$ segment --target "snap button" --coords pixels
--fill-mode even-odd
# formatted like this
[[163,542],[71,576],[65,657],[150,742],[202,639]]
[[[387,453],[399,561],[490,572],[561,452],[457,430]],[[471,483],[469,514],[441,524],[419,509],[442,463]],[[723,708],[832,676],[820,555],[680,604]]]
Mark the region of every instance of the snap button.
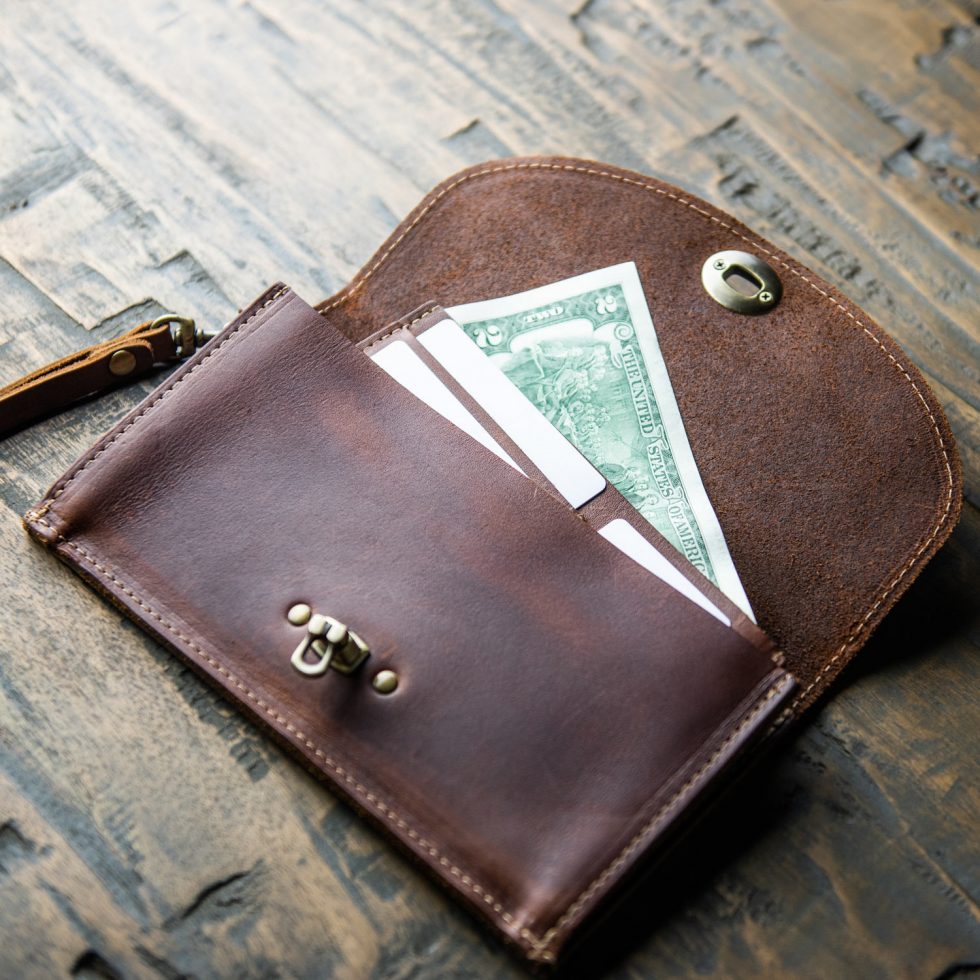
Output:
[[136,366],[136,358],[132,351],[126,349],[122,349],[114,352],[110,357],[108,363],[109,370],[114,376],[122,377],[132,373]]

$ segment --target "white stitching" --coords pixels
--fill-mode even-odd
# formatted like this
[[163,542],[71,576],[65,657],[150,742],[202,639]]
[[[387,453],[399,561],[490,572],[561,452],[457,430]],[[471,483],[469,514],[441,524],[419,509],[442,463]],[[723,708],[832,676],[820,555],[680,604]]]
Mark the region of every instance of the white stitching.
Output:
[[[475,894],[508,925],[515,926],[515,919],[494,896],[452,862],[348,771],[320,749],[305,733],[297,728],[190,637],[164,618],[110,568],[82,546],[61,537],[62,545],[105,576],[161,626],[164,631],[180,640],[249,700],[292,735],[353,790],[354,795],[367,803],[408,835],[467,889]],[[784,676],[779,682],[771,686],[752,711],[701,766],[634,837],[607,868],[598,876],[548,932],[539,937],[529,929],[521,928],[518,934],[532,945],[533,958],[549,961],[554,957],[546,950],[559,931],[625,862],[663,818],[675,808],[680,800],[751,723],[773,698],[792,680]],[[37,521],[53,530],[43,517]]]
[[[581,166],[538,163],[526,163],[489,168],[463,175],[436,194],[363,276],[356,279],[329,304],[318,311],[323,315],[346,302],[364,285],[436,203],[457,186],[476,177],[512,170],[535,169],[574,172],[611,179],[665,196],[691,209],[762,251],[809,285],[849,317],[883,351],[912,387],[921,402],[932,425],[944,460],[949,485],[945,509],[933,532],[881,595],[837,653],[814,680],[792,703],[794,708],[833,667],[870,618],[937,537],[952,508],[953,475],[944,439],[927,401],[907,371],[869,328],[840,303],[771,251],[704,209],[660,187],[620,175]],[[490,894],[440,854],[436,848],[422,838],[393,811],[317,748],[305,735],[297,730],[192,641],[171,626],[95,559],[74,543],[61,538],[66,547],[72,548],[105,574],[164,627],[199,653],[209,664],[305,745],[360,796],[403,830],[467,888],[479,896],[509,926],[515,921]],[[782,686],[777,685],[714,754],[592,883],[540,939],[524,927],[519,935],[533,944],[533,958],[551,962],[555,956],[549,949],[561,929],[630,856],[645,836],[758,713]],[[194,367],[154,399],[104,446],[86,461],[58,491],[54,493],[34,515],[35,521],[55,531],[42,517],[72,481],[104,452],[143,415],[222,346],[229,334]],[[236,328],[235,333],[286,290],[280,290]]]
[[399,323],[390,330],[375,339],[363,348],[364,353],[368,353],[375,347],[401,331],[408,330],[417,323],[432,313],[438,308],[438,303],[423,312],[407,323]]
[[[305,733],[296,728],[270,705],[258,696],[220,662],[211,656],[194,640],[164,618],[138,594],[127,586],[110,567],[76,542],[61,538],[62,544],[104,575],[143,610],[160,624],[163,629],[180,640],[267,714],[293,735],[325,764],[385,816],[392,820],[414,840],[488,904],[510,925],[514,920],[490,894],[441,854],[435,846],[420,835],[364,785],[353,778],[349,772],[324,753]],[[43,518],[39,522],[50,527]]]
[[767,706],[771,700],[783,691],[792,681],[791,676],[784,676],[779,682],[770,686],[765,696],[745,718],[736,730],[731,733],[711,756],[686,782],[681,788],[648,822],[631,840],[619,854],[566,911],[556,923],[535,943],[538,948],[545,949],[551,941],[588,901],[629,859],[647,836],[662,823],[665,817],[676,808],[677,801],[715,762],[724,752]]
[[265,309],[288,290],[285,286],[268,298],[266,302],[218,342],[212,345],[204,356],[186,372],[149,399],[139,413],[135,416],[97,451],[88,457],[82,466],[71,475],[67,481],[44,501],[43,505],[36,513],[37,518],[43,517],[58,498],[65,492],[72,482],[104,453],[133,426],[182,382],[189,377],[222,347],[236,335],[245,336],[238,333],[244,326],[253,320]]
[[874,614],[937,538],[952,509],[954,480],[948,450],[937,421],[926,399],[906,368],[885,346],[869,326],[805,275],[760,242],[741,233],[730,224],[692,202],[654,184],[606,171],[578,165],[542,163],[518,163],[488,168],[464,174],[437,193],[421,210],[369,269],[338,294],[334,300],[318,311],[323,315],[350,299],[366,283],[421,220],[448,193],[466,181],[493,174],[524,169],[563,171],[610,179],[667,197],[699,214],[761,251],[808,285],[861,328],[864,334],[883,352],[912,388],[923,407],[931,425],[941,452],[947,480],[947,493],[943,512],[931,533],[915,551],[909,561],[888,585],[833,656],[811,682],[794,699],[792,706],[794,711],[834,668]]

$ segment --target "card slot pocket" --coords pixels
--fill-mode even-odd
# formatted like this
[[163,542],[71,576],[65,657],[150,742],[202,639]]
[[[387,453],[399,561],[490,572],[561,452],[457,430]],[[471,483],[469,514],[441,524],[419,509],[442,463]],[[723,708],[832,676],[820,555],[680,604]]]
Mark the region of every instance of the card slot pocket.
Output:
[[[612,485],[603,479],[599,492],[574,508],[557,490],[547,476],[475,398],[417,337],[447,318],[444,309],[429,302],[418,311],[361,341],[358,346],[398,381],[460,428],[520,471],[575,512],[616,547],[766,652],[776,648],[771,639],[711,581],[697,571]],[[447,409],[447,397],[455,403]]]
[[[650,817],[667,806],[671,821],[727,767],[735,751],[771,727],[793,683],[771,657],[657,580],[598,537],[583,520],[408,393],[288,290],[231,327],[209,354],[178,373],[79,466],[32,527],[57,528],[53,550],[286,742],[529,954],[552,954],[563,924],[592,907],[625,869],[657,844],[663,828]],[[310,678],[293,669],[289,660],[304,631],[287,617],[298,602],[349,625],[370,647],[369,659],[355,674]],[[382,668],[397,673],[398,689],[385,695],[371,684]]]

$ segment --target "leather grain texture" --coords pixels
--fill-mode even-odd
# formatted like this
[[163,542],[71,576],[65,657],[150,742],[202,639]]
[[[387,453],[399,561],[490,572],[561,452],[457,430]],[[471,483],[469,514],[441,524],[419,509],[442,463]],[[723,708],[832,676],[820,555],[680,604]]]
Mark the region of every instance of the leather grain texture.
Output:
[[[432,190],[346,288],[318,307],[327,319],[357,341],[429,299],[446,306],[508,294],[620,262],[635,261],[696,461],[759,624],[786,654],[788,666],[801,682],[796,711],[813,703],[845,666],[950,533],[959,515],[963,483],[954,441],[940,406],[917,369],[885,331],[831,285],[723,212],[667,183],[616,167],[557,156],[496,161],[463,171]],[[728,248],[752,252],[769,261],[782,279],[783,295],[776,309],[760,317],[726,311],[705,293],[699,277],[706,257]]]
[[[552,962],[578,926],[685,822],[698,804],[774,724],[793,693],[793,679],[756,646],[687,602],[602,541],[582,518],[420,404],[353,346],[432,297],[444,305],[505,294],[621,261],[636,261],[697,463],[757,616],[803,684],[792,706],[798,714],[822,692],[951,531],[961,503],[959,467],[948,425],[920,375],[878,326],[812,273],[711,206],[650,178],[583,161],[540,158],[492,163],[457,175],[428,195],[348,287],[314,311],[283,286],[269,291],[71,468],[24,520],[32,534],[293,748],[532,959]],[[373,648],[360,674],[309,681],[286,667],[301,633],[284,614],[298,600],[352,625]],[[700,268],[707,255],[730,247],[758,252],[782,275],[783,299],[767,316],[746,317],[721,309],[700,287]],[[372,691],[369,677],[383,666],[398,670],[402,684],[389,698]]]
[[[534,960],[551,961],[576,925],[664,839],[750,743],[768,732],[794,686],[776,660],[652,577],[598,536],[572,509],[520,475],[407,393],[293,293],[279,287],[264,297],[64,476],[46,503],[27,517],[31,531],[140,623],[221,686],[251,714],[285,740]],[[351,625],[373,648],[368,663],[352,677],[304,678],[288,662],[304,630],[288,624],[285,612],[300,600]],[[399,689],[388,697],[373,690],[369,678],[383,667],[399,673]]]
[[[649,524],[612,484],[607,483],[601,492],[578,509],[580,516],[596,530],[617,519],[625,521],[650,542],[674,568],[712,601],[716,607],[728,617],[734,629],[766,653],[776,652],[775,643],[713,583],[706,579]],[[494,438],[529,477],[558,499],[562,499],[548,479],[487,413],[482,407],[442,366],[417,339],[418,335],[447,317],[441,306],[429,303],[395,324],[390,325],[358,344],[369,355],[392,342],[401,341],[409,345],[415,353],[464,406],[486,431]]]
[[[127,383],[149,372],[155,367],[178,359],[176,346],[168,324],[155,326],[148,321],[122,335],[64,357],[0,389],[0,438],[64,409],[81,400]],[[117,376],[110,368],[111,356],[123,350],[132,356],[132,367],[122,376]]]

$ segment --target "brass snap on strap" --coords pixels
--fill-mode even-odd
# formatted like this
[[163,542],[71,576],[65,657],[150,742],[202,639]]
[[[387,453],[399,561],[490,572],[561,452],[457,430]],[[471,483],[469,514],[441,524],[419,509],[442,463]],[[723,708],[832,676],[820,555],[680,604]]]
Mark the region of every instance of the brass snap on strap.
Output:
[[131,350],[126,349],[122,349],[114,352],[110,357],[108,363],[109,370],[114,376],[123,377],[131,373],[135,368],[137,363],[136,357]]
[[702,284],[712,298],[727,309],[744,314],[759,314],[767,312],[776,306],[781,296],[782,287],[779,277],[769,264],[753,254],[735,250],[727,250],[710,255],[701,269]]

